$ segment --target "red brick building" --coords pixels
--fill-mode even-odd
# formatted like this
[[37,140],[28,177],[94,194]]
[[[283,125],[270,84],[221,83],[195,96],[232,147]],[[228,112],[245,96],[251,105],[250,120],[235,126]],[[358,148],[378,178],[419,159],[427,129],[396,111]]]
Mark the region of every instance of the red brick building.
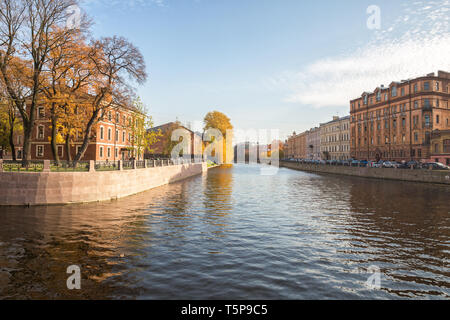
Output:
[[[132,150],[137,148],[133,146],[133,131],[132,129],[137,118],[143,116],[138,111],[132,108],[121,106],[116,106],[106,110],[98,123],[93,129],[93,136],[85,153],[81,160],[111,161],[126,160],[134,156]],[[54,160],[50,141],[51,133],[51,122],[45,108],[42,106],[37,108],[36,121],[31,143],[31,160],[42,160],[46,159]],[[74,158],[82,144],[83,137],[80,133],[78,137],[74,137],[70,145],[70,150],[71,158]],[[17,158],[21,159],[22,155],[23,135],[18,133],[14,138],[16,143]],[[59,143],[57,147],[58,156],[60,160],[67,160],[66,143]]]
[[387,87],[382,86],[377,88],[372,92],[364,92],[361,97],[350,101],[351,127],[351,157],[357,159],[407,161],[411,160],[430,161],[431,157],[431,142],[432,132],[436,130],[449,130],[450,108],[449,104],[450,88],[450,73],[439,71],[437,76],[433,73],[423,77],[397,82],[393,82]]

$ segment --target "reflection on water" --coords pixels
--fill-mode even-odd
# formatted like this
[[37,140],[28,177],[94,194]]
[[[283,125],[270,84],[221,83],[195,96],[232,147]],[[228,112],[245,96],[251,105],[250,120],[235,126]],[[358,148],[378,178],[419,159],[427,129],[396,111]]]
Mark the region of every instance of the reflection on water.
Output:
[[[275,176],[261,176],[259,167],[243,166],[215,169],[204,175],[113,202],[83,205],[22,208],[0,208],[0,298],[33,298],[37,299],[74,298],[205,299],[253,299],[450,298],[450,272],[448,263],[450,242],[450,216],[449,187],[312,174],[283,169]],[[68,291],[66,268],[74,264],[82,266],[82,287],[81,291]],[[370,290],[365,284],[369,276],[366,272],[371,265],[381,269],[381,290]]]

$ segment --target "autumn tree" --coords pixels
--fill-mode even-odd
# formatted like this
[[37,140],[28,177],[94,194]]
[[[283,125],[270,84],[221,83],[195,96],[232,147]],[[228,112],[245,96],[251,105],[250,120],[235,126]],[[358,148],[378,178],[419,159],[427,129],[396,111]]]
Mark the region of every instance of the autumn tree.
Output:
[[115,106],[122,105],[128,105],[132,103],[134,92],[129,81],[136,84],[143,84],[147,78],[146,68],[143,56],[139,50],[131,43],[123,37],[114,36],[101,39],[92,43],[89,54],[89,58],[93,65],[93,69],[92,74],[89,78],[89,94],[85,96],[84,103],[88,104],[86,111],[89,115],[89,119],[83,129],[83,140],[82,145],[74,160],[79,161],[85,153],[90,142],[94,135],[94,129],[96,125],[105,115],[107,110]]
[[159,141],[162,135],[161,130],[151,130],[154,125],[152,117],[148,115],[147,109],[145,105],[138,96],[133,102],[133,108],[136,112],[135,111],[135,116],[132,120],[128,125],[128,128],[131,134],[132,141],[131,142],[132,144],[129,148],[135,158],[140,159],[144,157],[145,150],[150,153],[155,152],[152,148],[155,143]]
[[[233,127],[230,119],[224,114],[218,111],[214,111],[207,114],[204,119],[204,130],[205,132],[211,129],[215,129],[219,131],[222,137],[222,141],[218,141],[223,145],[223,159],[219,159],[220,162],[224,160],[225,163],[229,163],[233,152],[232,147],[230,148],[233,137],[232,136],[232,131]],[[206,142],[207,145],[216,141],[217,137],[213,137],[211,143]],[[219,152],[217,149],[215,152]]]
[[[65,27],[72,14],[69,9],[78,4],[78,0],[2,0],[0,4],[0,74],[9,97],[15,104],[21,116],[24,129],[23,156],[23,165],[27,164],[30,158],[32,132],[35,128],[36,112],[42,87],[43,75],[50,51],[61,45],[61,41],[76,30]],[[26,84],[28,91],[27,95],[13,86],[15,74],[10,72],[13,59],[17,58],[30,61],[31,70],[29,78]],[[63,32],[56,34],[52,33],[55,27],[59,27]],[[83,17],[80,17],[80,25],[83,25]]]
[[[43,75],[42,100],[51,121],[51,134],[50,139],[52,151],[55,160],[59,162],[59,156],[57,150],[57,144],[66,142],[66,152],[68,160],[71,161],[70,146],[72,137],[76,137],[82,128],[83,122],[86,118],[86,113],[81,111],[84,109],[80,96],[87,95],[88,82],[91,78],[93,66],[87,53],[91,48],[85,44],[85,34],[81,31],[69,35],[61,41],[60,45],[50,50],[46,65],[47,72]],[[55,28],[53,33],[57,34],[64,31]]]

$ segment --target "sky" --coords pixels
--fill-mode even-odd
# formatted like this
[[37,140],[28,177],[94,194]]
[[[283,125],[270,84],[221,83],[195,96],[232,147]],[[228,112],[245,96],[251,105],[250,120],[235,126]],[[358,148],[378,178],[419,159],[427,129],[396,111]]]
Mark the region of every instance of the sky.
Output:
[[218,110],[229,116],[235,129],[280,130],[280,138],[284,139],[294,131],[301,132],[331,120],[334,115],[344,116],[349,114],[349,101],[359,96],[365,91],[372,91],[379,85],[416,77],[440,70],[450,71],[450,0],[398,1],[372,0],[316,1],[284,0],[82,0],[82,8],[94,20],[93,33],[95,37],[118,35],[126,37],[138,47],[145,57],[149,79],[138,91],[156,125],[177,120],[198,130],[202,128],[202,120],[208,111]]

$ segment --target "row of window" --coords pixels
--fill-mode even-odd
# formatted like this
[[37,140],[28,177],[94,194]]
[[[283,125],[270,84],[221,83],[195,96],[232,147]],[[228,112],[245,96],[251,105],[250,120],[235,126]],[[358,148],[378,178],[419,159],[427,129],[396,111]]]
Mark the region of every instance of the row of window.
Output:
[[[373,97],[368,98],[370,97],[367,93],[363,98],[363,104],[366,105],[370,105],[374,103],[373,101]],[[432,85],[430,81],[425,81],[423,84],[422,91],[431,91],[431,85]],[[399,93],[398,92],[398,88],[394,85],[391,90],[391,97],[397,97]],[[375,100],[376,98],[376,102],[381,102],[382,100],[382,94],[381,90],[379,90],[376,95]],[[436,81],[435,83],[434,81],[434,91],[439,92],[440,90],[440,82]],[[407,88],[404,87],[400,88],[400,96],[405,96],[406,94],[406,89]],[[414,93],[418,93],[419,91],[419,84],[417,83],[415,84],[414,85]],[[388,93],[384,93],[384,101],[388,101]],[[355,108],[355,104],[352,104],[352,110],[356,109]],[[358,108],[362,107],[360,102],[358,102],[358,103]]]
[[[108,147],[100,146],[99,149],[99,158],[108,158],[108,159],[112,157],[112,149],[114,148]],[[129,157],[131,157],[131,150],[127,150],[126,152],[124,151],[123,150],[121,154],[123,160],[126,154]],[[114,158],[119,159],[119,148],[115,147],[114,150]]]
[[[359,121],[363,120],[372,119],[375,117],[379,119],[381,116],[385,116],[394,115],[398,113],[405,113],[409,111],[407,102],[403,104],[396,106],[387,107],[381,110],[372,111],[368,113],[361,113],[356,117],[352,115],[352,122],[355,122],[357,118]],[[422,102],[422,108],[433,108],[445,107],[445,103],[438,99],[434,100],[427,98],[425,99],[417,100],[413,101],[413,109],[419,109],[421,100]],[[448,107],[448,101],[447,103],[447,109]],[[433,106],[433,101],[435,103]]]
[[[100,140],[105,140],[104,129],[104,128],[102,125],[100,128]],[[112,129],[110,128],[108,128],[107,133],[107,140],[110,141],[112,140]],[[119,130],[116,130],[115,133],[115,140],[116,142],[120,142],[119,139],[120,133],[119,135]],[[122,143],[126,143],[126,131],[122,131]],[[130,142],[132,141],[132,137],[131,133],[128,133],[128,141]]]

